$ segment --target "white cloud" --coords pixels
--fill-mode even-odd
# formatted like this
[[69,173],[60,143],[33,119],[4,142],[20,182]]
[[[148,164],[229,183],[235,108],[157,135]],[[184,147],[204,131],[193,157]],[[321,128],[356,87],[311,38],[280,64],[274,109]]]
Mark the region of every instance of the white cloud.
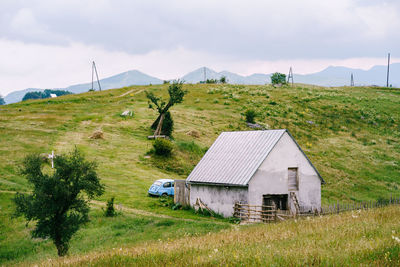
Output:
[[68,0],[63,1],[45,0],[2,0],[0,6],[0,92],[4,94],[9,91],[31,87],[62,87],[81,82],[87,82],[90,77],[90,61],[95,58],[102,78],[131,69],[137,69],[164,79],[178,77],[189,71],[202,66],[208,66],[217,70],[227,70],[244,74],[256,72],[268,73],[274,71],[286,72],[291,65],[297,74],[318,71],[330,65],[340,65],[366,69],[375,64],[385,64],[386,52],[391,51],[395,57],[400,44],[400,37],[396,34],[400,26],[400,2],[392,0],[379,1],[365,0],[284,0],[276,1],[254,0],[245,1],[239,0],[185,0],[154,0],[142,1],[120,0]]

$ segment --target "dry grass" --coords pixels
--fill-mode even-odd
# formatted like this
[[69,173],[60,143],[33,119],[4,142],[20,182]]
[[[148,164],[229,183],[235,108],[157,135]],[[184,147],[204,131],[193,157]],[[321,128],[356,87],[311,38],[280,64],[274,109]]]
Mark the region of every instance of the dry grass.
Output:
[[133,247],[116,247],[109,251],[98,253],[90,253],[84,256],[66,258],[42,262],[43,265],[70,266],[164,266],[265,266],[358,266],[362,265],[393,266],[400,266],[400,206],[391,206],[385,208],[363,211],[357,211],[336,215],[295,220],[274,224],[242,226],[233,229],[198,237],[187,237],[172,241],[167,240],[149,243]]

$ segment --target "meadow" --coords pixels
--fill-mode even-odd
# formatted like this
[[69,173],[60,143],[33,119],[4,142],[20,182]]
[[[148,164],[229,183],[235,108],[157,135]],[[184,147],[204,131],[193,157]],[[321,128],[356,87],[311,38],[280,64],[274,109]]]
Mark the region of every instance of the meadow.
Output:
[[199,237],[193,236],[180,239],[149,243],[144,246],[118,247],[101,253],[91,253],[81,256],[41,262],[42,265],[73,266],[235,266],[400,266],[400,225],[398,221],[400,210],[398,206],[364,211],[357,211],[336,215],[315,217],[299,220],[291,220],[276,224],[267,224],[249,225],[223,230],[218,233],[211,233]]
[[[18,169],[24,156],[30,153],[63,153],[71,151],[76,145],[88,158],[99,163],[98,173],[106,187],[106,193],[97,199],[97,203],[105,203],[112,195],[123,213],[114,218],[105,218],[99,205],[94,205],[90,214],[91,220],[71,241],[71,256],[113,249],[117,246],[142,246],[150,242],[183,242],[189,236],[201,236],[211,232],[230,231],[238,228],[225,220],[201,216],[190,210],[173,210],[158,199],[147,197],[147,190],[154,180],[162,178],[185,179],[188,174],[221,131],[250,130],[244,120],[244,112],[248,109],[254,109],[258,114],[256,121],[269,129],[288,128],[326,181],[322,191],[322,203],[327,204],[339,200],[343,202],[376,200],[400,193],[400,89],[372,87],[351,87],[329,88],[305,85],[290,87],[255,86],[220,84],[183,85],[189,92],[183,103],[173,107],[171,112],[175,122],[173,156],[169,159],[147,156],[153,143],[146,138],[152,134],[149,127],[158,114],[149,108],[144,92],[148,90],[166,97],[168,85],[138,86],[32,101],[28,101],[0,107],[0,264],[32,263],[56,257],[55,249],[49,240],[30,239],[31,222],[27,227],[22,218],[12,218],[13,207],[11,199],[16,191],[29,192],[30,188],[25,179],[18,174]],[[91,134],[100,129],[104,134],[104,139],[90,139]],[[120,117],[121,112],[131,109],[135,114],[131,117]],[[198,138],[187,134],[192,131],[198,132]],[[395,214],[395,210],[388,209],[380,212]],[[371,251],[383,251],[384,247],[374,247]],[[271,226],[259,226],[268,233]],[[328,263],[325,252],[320,257]],[[389,219],[387,232],[393,223]]]

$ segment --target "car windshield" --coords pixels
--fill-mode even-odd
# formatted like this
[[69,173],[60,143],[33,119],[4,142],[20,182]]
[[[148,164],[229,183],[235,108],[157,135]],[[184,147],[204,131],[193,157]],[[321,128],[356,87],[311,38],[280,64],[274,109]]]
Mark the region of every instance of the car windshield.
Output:
[[160,186],[162,185],[162,182],[158,181],[156,181],[156,183],[155,181],[153,185]]

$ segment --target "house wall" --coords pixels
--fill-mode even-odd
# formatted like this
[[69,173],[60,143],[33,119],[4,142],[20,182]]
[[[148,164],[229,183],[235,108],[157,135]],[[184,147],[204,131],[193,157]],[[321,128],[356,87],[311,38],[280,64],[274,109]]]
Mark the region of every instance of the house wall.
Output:
[[210,185],[201,185],[191,184],[190,189],[190,205],[193,206],[198,198],[211,209],[216,212],[226,217],[232,216],[234,211],[234,204],[237,202],[247,203],[247,187],[230,187]]
[[[294,167],[298,167],[299,189],[296,193],[300,206],[312,209],[320,209],[321,205],[321,181],[316,172],[288,133],[285,133],[258,169],[249,183],[248,203],[255,205],[262,205],[263,195],[268,194],[289,194],[288,189],[288,168]],[[293,204],[289,197],[289,204],[292,210],[294,210]]]

